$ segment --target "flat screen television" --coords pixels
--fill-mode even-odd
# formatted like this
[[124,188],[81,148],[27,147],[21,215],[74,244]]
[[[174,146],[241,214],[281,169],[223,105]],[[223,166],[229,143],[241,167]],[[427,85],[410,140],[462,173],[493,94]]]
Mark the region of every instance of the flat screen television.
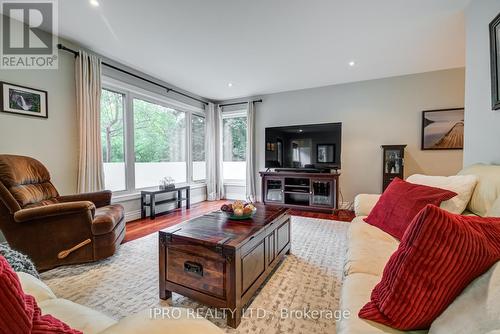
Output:
[[271,168],[315,169],[340,169],[341,165],[341,137],[342,123],[326,123],[322,124],[299,125],[265,128],[265,168]]

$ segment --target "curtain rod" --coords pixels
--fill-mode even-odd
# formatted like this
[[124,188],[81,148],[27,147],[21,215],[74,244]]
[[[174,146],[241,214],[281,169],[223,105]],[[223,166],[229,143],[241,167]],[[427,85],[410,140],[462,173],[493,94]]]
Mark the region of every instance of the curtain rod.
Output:
[[[249,102],[237,102],[235,103],[221,104],[218,106],[223,107],[232,106],[237,105],[246,104]],[[253,103],[261,103],[262,101],[262,99],[258,99],[260,100],[255,100],[251,102]]]
[[[208,105],[208,102],[202,100],[189,95],[171,88],[165,86],[156,82],[140,76],[110,64],[105,62],[102,62],[103,65],[133,77],[137,78],[141,80],[165,89],[167,93],[172,92],[183,96],[199,102],[205,105]],[[72,53],[76,57],[80,54],[72,49],[68,48],[61,44],[57,44],[58,49],[66,51]]]

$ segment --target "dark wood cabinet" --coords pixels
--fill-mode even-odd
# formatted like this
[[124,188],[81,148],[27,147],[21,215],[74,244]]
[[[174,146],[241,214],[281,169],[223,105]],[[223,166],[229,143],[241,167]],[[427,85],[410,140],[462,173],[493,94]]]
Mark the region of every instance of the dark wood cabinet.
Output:
[[383,153],[383,168],[382,187],[382,191],[384,191],[394,178],[399,177],[400,179],[404,179],[404,152],[407,145],[382,145]]
[[340,174],[324,173],[277,172],[261,172],[262,182],[262,201],[266,204],[278,204],[285,207],[319,211],[331,212],[338,209],[339,178]]

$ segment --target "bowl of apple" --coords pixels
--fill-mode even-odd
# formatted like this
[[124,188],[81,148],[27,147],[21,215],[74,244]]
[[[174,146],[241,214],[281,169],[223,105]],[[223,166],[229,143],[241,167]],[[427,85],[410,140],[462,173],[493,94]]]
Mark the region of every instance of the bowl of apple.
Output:
[[221,210],[223,212],[231,219],[238,220],[242,220],[249,219],[253,217],[257,211],[257,208],[251,203],[247,203],[240,201],[236,201],[231,204],[226,204],[222,205]]

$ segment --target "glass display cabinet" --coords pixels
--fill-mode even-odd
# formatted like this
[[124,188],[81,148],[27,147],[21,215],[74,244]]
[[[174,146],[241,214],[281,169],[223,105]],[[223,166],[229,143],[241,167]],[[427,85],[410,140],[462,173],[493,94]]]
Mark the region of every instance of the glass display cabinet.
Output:
[[407,145],[382,145],[383,153],[383,167],[382,188],[383,192],[395,177],[399,177],[400,179],[404,179],[404,152]]
[[333,193],[333,181],[328,180],[312,179],[311,192],[311,205],[318,206],[323,206],[332,207],[334,198]]

